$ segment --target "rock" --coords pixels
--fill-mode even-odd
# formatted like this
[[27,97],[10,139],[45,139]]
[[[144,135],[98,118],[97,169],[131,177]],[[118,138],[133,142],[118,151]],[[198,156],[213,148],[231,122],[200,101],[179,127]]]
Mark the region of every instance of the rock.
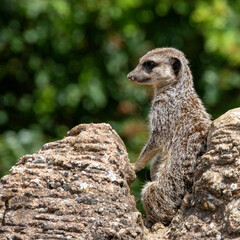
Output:
[[240,154],[240,107],[229,111],[214,121],[209,132],[207,146],[207,151],[202,157],[200,162],[197,167],[195,175],[195,182],[193,188],[193,194],[187,197],[187,201],[173,221],[168,230],[162,239],[240,239]]
[[125,147],[122,141],[115,131],[107,124],[83,124],[72,129],[64,139],[44,145],[40,152],[22,157],[11,170],[9,175],[2,177],[0,184],[0,239],[142,239],[143,229],[141,214],[137,211],[134,199],[130,192],[129,185],[135,178],[135,174],[131,167]]
[[43,156],[38,156],[37,158],[32,161],[32,162],[37,164],[41,164],[45,163],[45,160]]
[[193,191],[185,196],[182,202],[182,206],[170,225],[166,228],[162,223],[157,223],[150,228],[144,227],[141,214],[137,211],[134,197],[130,193],[129,185],[135,180],[135,173],[131,167],[125,147],[121,139],[108,124],[84,124],[77,126],[68,132],[68,136],[59,141],[45,144],[41,150],[35,154],[23,156],[11,170],[10,174],[2,178],[0,184],[0,239],[117,239],[133,239],[156,240],[176,239],[180,240],[197,239],[223,240],[240,239],[240,108],[229,111],[213,122],[208,136],[207,151],[201,158],[195,171]]

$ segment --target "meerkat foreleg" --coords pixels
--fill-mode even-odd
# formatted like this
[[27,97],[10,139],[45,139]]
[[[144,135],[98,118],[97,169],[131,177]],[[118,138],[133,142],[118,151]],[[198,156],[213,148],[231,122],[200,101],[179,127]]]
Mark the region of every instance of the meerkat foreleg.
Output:
[[159,148],[156,143],[156,142],[152,140],[154,139],[150,139],[147,144],[146,144],[142,150],[138,159],[134,164],[134,168],[136,172],[137,172],[144,168],[149,161],[156,155],[159,150]]

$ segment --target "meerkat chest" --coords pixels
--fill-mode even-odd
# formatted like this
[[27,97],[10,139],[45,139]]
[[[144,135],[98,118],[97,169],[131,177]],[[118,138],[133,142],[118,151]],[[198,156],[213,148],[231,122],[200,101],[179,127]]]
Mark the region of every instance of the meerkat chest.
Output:
[[168,133],[170,128],[171,128],[176,124],[173,124],[177,121],[178,115],[176,107],[170,102],[162,101],[154,101],[152,104],[149,116],[149,122],[151,129],[161,133],[164,134],[164,133]]

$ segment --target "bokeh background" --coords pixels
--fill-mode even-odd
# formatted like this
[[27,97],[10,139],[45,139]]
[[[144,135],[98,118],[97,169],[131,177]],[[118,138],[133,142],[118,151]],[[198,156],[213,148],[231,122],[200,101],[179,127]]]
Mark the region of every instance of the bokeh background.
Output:
[[[126,143],[131,161],[135,161],[148,136],[147,119],[152,93],[151,88],[130,83],[126,77],[127,73],[135,67],[139,58],[148,51],[156,47],[171,46],[182,50],[190,61],[196,89],[207,109],[214,119],[228,110],[240,106],[240,1],[214,0],[114,0],[1,0],[0,15],[0,176],[7,174],[12,165],[23,155],[38,151],[44,143],[63,138],[69,129],[80,123],[103,122],[110,123]],[[149,178],[148,168],[138,173],[138,178],[132,188],[135,195],[139,197],[140,185]]]

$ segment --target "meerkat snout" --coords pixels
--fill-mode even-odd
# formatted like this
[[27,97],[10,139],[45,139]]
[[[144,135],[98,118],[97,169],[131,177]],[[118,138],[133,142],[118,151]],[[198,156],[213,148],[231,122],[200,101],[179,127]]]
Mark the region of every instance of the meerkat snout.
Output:
[[182,69],[182,60],[186,58],[179,52],[179,56],[176,57],[176,53],[169,51],[167,53],[161,49],[156,49],[149,52],[140,59],[139,63],[135,69],[129,73],[127,77],[130,81],[134,81],[139,84],[146,85],[151,85],[155,86],[162,87],[175,84],[179,80]]
[[146,73],[139,71],[138,67],[136,68],[127,75],[127,76],[130,81],[134,81],[138,83],[139,84],[149,84],[150,82],[150,76]]
[[133,73],[131,71],[127,76],[127,77],[130,81],[134,81],[135,79],[135,77]]

